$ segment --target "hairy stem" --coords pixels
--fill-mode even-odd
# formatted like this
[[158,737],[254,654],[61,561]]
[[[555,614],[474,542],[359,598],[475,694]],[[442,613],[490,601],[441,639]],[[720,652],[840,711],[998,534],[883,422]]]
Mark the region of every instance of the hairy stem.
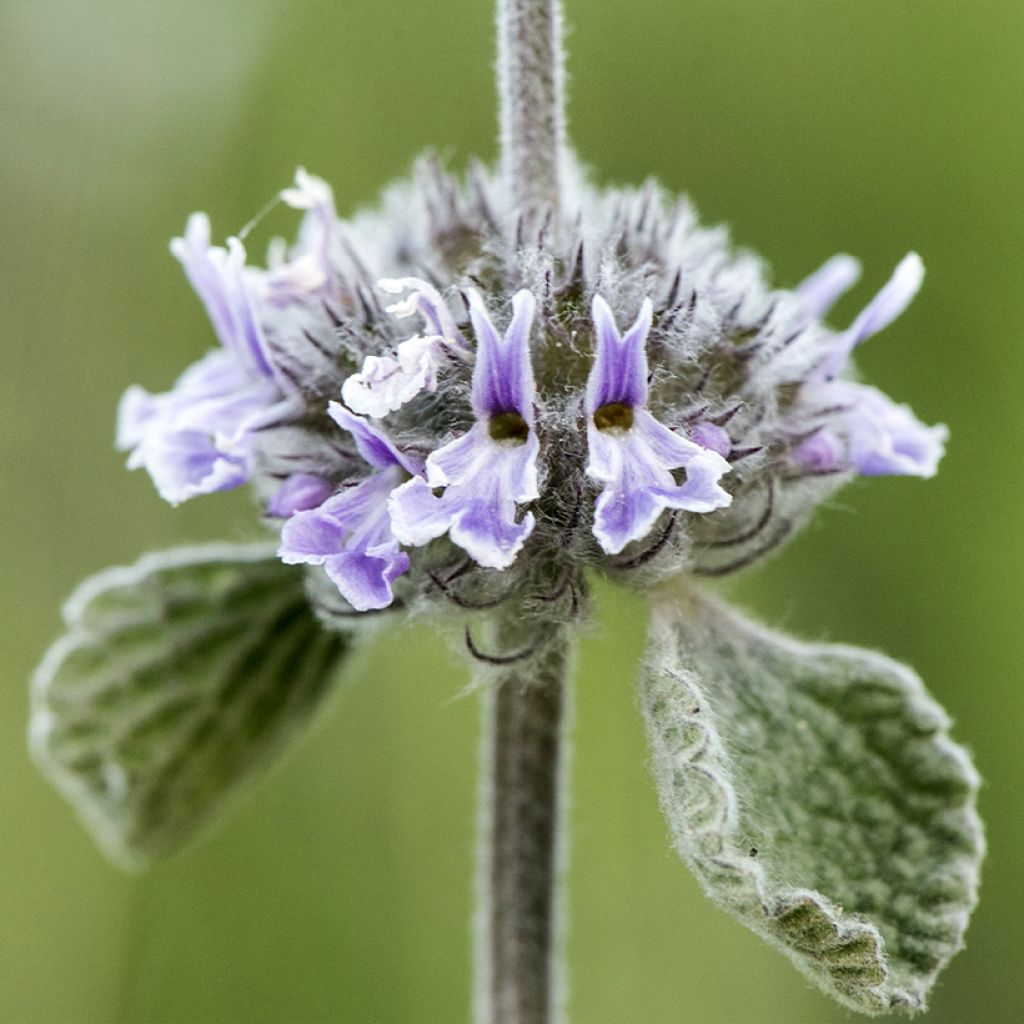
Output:
[[562,983],[558,966],[560,918],[556,887],[560,858],[559,812],[565,801],[560,797],[568,760],[564,742],[570,653],[566,636],[560,630],[519,663],[489,668],[484,682],[485,710],[479,841],[476,1024],[547,1024],[557,1019]]
[[560,189],[560,168],[564,143],[564,89],[561,0],[498,0],[498,80],[500,103],[502,177],[511,196],[516,214],[529,217],[547,208],[558,208]]

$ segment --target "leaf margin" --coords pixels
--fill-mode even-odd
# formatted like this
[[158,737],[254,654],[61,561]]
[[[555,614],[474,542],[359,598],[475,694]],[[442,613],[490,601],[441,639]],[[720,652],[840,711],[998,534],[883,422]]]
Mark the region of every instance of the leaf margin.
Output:
[[[901,1011],[913,1014],[926,1010],[926,998],[938,975],[964,945],[963,936],[977,900],[980,870],[987,846],[975,803],[981,780],[966,749],[950,738],[951,719],[913,670],[883,654],[851,645],[797,640],[743,616],[720,599],[712,597],[687,582],[674,581],[658,588],[652,595],[651,639],[642,663],[639,699],[651,753],[650,764],[674,848],[693,871],[708,897],[789,958],[815,986],[851,1010],[870,1015]],[[675,642],[664,644],[660,665],[653,637],[671,631],[671,618],[683,610],[697,617],[718,614],[765,642],[802,657],[817,656],[856,658],[896,681],[915,721],[926,727],[941,753],[959,772],[967,793],[959,808],[961,829],[973,839],[972,855],[963,857],[959,868],[967,889],[965,903],[952,928],[957,937],[940,963],[915,986],[894,985],[884,938],[878,928],[862,914],[848,912],[814,889],[793,887],[785,898],[774,897],[762,863],[734,843],[716,842],[714,827],[693,827],[686,836],[675,826],[666,796],[668,763],[683,757],[684,765],[719,798],[718,840],[735,833],[738,799],[726,766],[727,755],[701,690],[692,688],[683,671],[664,663]],[[677,702],[694,712],[679,715],[689,736],[673,751],[655,737],[656,724],[644,691],[656,685],[647,679],[659,673],[671,679],[686,698]],[[808,951],[818,946],[826,973],[816,968],[784,934],[801,932]],[[760,921],[740,908],[752,901],[760,905]],[[877,981],[866,986],[849,983],[858,972]],[[735,888],[731,897],[722,887],[723,880]]]
[[[239,564],[257,565],[262,562],[296,573],[297,592],[306,593],[307,581],[301,568],[283,567],[276,557],[276,544],[264,541],[236,543],[224,541],[179,546],[142,555],[135,562],[109,567],[82,580],[63,603],[60,617],[66,630],[51,643],[31,676],[28,745],[30,756],[42,774],[71,805],[75,813],[107,858],[124,870],[135,874],[180,851],[176,848],[155,856],[130,847],[105,815],[81,775],[69,770],[52,751],[49,743],[55,726],[53,713],[47,706],[47,695],[69,657],[95,644],[96,630],[88,618],[95,602],[105,595],[143,582],[163,572],[194,565]],[[283,743],[284,749],[266,752],[210,806],[179,848],[188,850],[208,838],[262,776],[264,771],[288,755],[290,744]],[[326,672],[336,672],[344,651],[339,650]],[[317,624],[326,636],[333,632],[316,616]]]

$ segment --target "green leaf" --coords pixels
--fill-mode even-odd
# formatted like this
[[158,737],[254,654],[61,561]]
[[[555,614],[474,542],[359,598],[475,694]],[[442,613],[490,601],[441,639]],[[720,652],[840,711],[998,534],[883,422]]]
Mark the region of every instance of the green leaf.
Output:
[[660,798],[677,850],[697,875],[709,896],[787,954],[808,977],[843,1004],[865,1013],[921,1009],[938,973],[959,948],[976,895],[984,842],[974,805],[979,779],[966,753],[948,738],[949,719],[910,670],[878,654],[846,646],[801,643],[748,622],[733,611],[694,593],[675,594],[657,604],[640,692]]
[[249,546],[218,545],[178,549],[144,557],[134,566],[110,569],[82,583],[63,610],[68,631],[48,652],[34,677],[30,745],[40,766],[70,800],[108,855],[125,866],[137,867],[174,853],[221,810],[226,798],[267,763],[324,697],[339,659],[351,646],[351,637],[321,628],[305,599],[302,570],[281,564],[265,544]]

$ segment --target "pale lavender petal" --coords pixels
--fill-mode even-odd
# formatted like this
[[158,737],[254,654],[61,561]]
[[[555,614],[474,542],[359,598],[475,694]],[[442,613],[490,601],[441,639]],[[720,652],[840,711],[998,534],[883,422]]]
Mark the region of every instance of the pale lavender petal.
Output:
[[852,407],[846,418],[850,464],[862,475],[907,475],[930,479],[936,473],[948,438],[948,428],[944,425],[925,426],[916,418],[909,406],[895,403],[878,389],[864,385],[846,384],[844,389],[852,399]]
[[181,263],[189,281],[205,306],[217,336],[224,348],[230,348],[233,333],[232,320],[224,285],[224,250],[211,247],[211,231],[209,219],[205,213],[196,212],[189,217],[183,237],[173,238],[170,244],[170,251]]
[[929,478],[935,474],[944,451],[949,432],[945,425],[926,426],[916,418],[909,406],[895,403],[877,388],[848,381],[821,382],[805,390],[804,401],[823,409],[831,410],[828,424],[802,442],[794,451],[797,462],[811,471],[852,469],[864,475],[906,475]]
[[277,553],[279,558],[287,564],[323,564],[325,558],[343,549],[346,529],[342,522],[318,508],[299,512],[288,519],[282,530],[282,540]]
[[825,315],[835,302],[857,282],[861,273],[860,263],[854,258],[846,254],[838,254],[827,261],[824,265],[798,285],[795,291],[807,316],[812,319],[818,319]]
[[251,382],[244,389],[223,395],[206,397],[189,403],[180,402],[174,410],[173,419],[169,418],[169,425],[175,429],[194,430],[213,436],[216,446],[226,451],[233,450],[238,444],[249,444],[251,434],[266,423],[274,422],[295,411],[295,405],[288,401],[279,401],[276,389],[268,381]]
[[393,491],[389,500],[389,510],[392,531],[398,540],[411,546],[422,546],[446,533],[449,528],[451,520],[448,507],[437,498],[428,482],[420,477],[414,477]]
[[217,449],[209,435],[193,431],[165,432],[148,439],[133,450],[128,462],[129,468],[146,468],[160,496],[171,504],[176,505],[197,496],[235,488],[245,483],[250,475],[250,454],[245,451],[226,453]]
[[637,318],[624,336],[620,334],[609,306],[600,295],[595,295],[592,306],[592,314],[596,338],[595,360],[588,379],[587,396],[587,410],[591,415],[600,407],[612,404],[640,407],[646,405],[648,393],[648,366],[645,348],[646,339],[652,323],[653,309],[650,300],[645,298]]
[[389,496],[401,480],[402,468],[393,464],[328,499],[318,508],[297,513],[284,524],[278,555],[287,564],[303,563],[323,565],[344,598],[359,611],[386,607],[393,599],[391,583],[408,568],[408,557],[400,551],[392,533],[388,509]]
[[599,497],[595,506],[593,532],[604,551],[612,555],[620,553],[627,544],[648,534],[664,509],[664,505],[658,501],[652,489],[605,489]]
[[171,251],[182,264],[190,282],[204,304],[217,335],[224,348],[232,351],[257,374],[270,379],[278,379],[255,311],[255,304],[250,284],[245,275],[245,249],[237,238],[228,239],[228,250],[210,245],[210,224],[205,214],[197,213],[190,216],[184,237],[172,239]]
[[[589,460],[585,472],[603,486],[595,506],[594,535],[608,554],[617,554],[629,543],[647,536],[663,509],[671,508],[704,513],[728,506],[732,499],[718,481],[732,468],[722,456],[671,431],[652,417],[645,409],[634,410],[632,426],[628,429],[600,430],[591,422],[588,428]],[[670,470],[681,468],[687,473],[685,483],[677,484]]]
[[[476,424],[470,432],[431,455],[427,461],[427,480],[415,478],[393,492],[390,502],[392,530],[400,542],[418,546],[449,531],[451,538],[482,566],[499,569],[510,566],[536,524],[531,513],[519,517],[517,505],[538,498],[536,464],[539,444],[532,430],[525,444],[492,441],[484,424]],[[445,487],[441,496],[434,495],[434,487]]]
[[361,372],[348,377],[342,385],[342,399],[354,412],[376,418],[381,418],[398,409],[423,391],[436,391],[438,372],[446,357],[446,348],[442,337],[415,336],[399,344],[395,358],[388,356],[368,356],[364,361]]
[[[625,433],[633,438],[633,443],[642,443],[645,450],[658,463],[667,469],[684,468],[693,459],[706,453],[707,449],[681,434],[671,430],[652,416],[647,410],[635,410],[633,427]],[[721,467],[720,475],[729,472],[730,468],[726,460],[715,452],[715,460]],[[615,432],[610,432],[612,437],[616,436]]]
[[481,296],[475,289],[468,289],[470,315],[476,337],[476,362],[473,375],[472,394],[474,413],[481,419],[509,412],[517,412],[532,426],[533,420],[534,382],[530,354],[530,331],[535,310],[535,299],[527,289],[520,290],[513,298],[513,317],[503,340],[495,330]]
[[160,408],[159,396],[154,396],[138,385],[132,385],[123,393],[117,408],[115,444],[117,450],[124,451],[134,448],[143,441]]
[[378,469],[385,469],[392,466],[399,466],[411,474],[418,474],[423,470],[418,460],[402,452],[395,446],[381,429],[374,426],[364,419],[355,415],[339,403],[332,401],[328,405],[328,414],[341,428],[351,434],[361,455],[367,463]]
[[241,240],[232,237],[228,239],[227,275],[225,281],[230,307],[233,314],[235,331],[231,346],[242,355],[248,355],[250,362],[260,374],[266,377],[276,379],[277,373],[268,351],[262,328],[256,313],[254,298],[244,271],[246,255]]
[[595,505],[593,532],[602,548],[609,554],[617,554],[631,541],[647,535],[665,506],[658,495],[676,484],[672,476],[647,450],[641,439],[630,431],[615,435],[593,428],[588,433],[589,457],[586,473],[603,485]]
[[412,276],[394,279],[380,279],[377,286],[389,294],[400,294],[406,291],[412,291],[406,299],[387,307],[387,311],[400,318],[408,317],[418,314],[423,318],[429,335],[438,336],[461,348],[465,347],[464,339],[456,326],[447,304],[434,287],[424,280]]
[[535,527],[535,519],[532,513],[528,513],[518,522],[508,514],[505,503],[500,496],[492,493],[485,496],[462,501],[460,509],[452,519],[449,533],[452,541],[464,550],[481,566],[500,570],[510,567]]
[[333,275],[332,254],[337,228],[337,221],[332,191],[326,182],[299,167],[296,172],[294,186],[281,191],[281,199],[292,208],[306,211],[289,261],[280,265],[268,277],[267,284],[277,302],[300,299],[320,289]]
[[196,496],[238,486],[249,477],[251,457],[251,434],[266,418],[278,416],[282,410],[278,389],[268,380],[253,377],[241,367],[236,354],[219,348],[188,368],[168,393],[152,395],[137,387],[129,388],[122,400],[118,413],[117,447],[132,450],[128,464],[130,468],[146,468],[162,497],[175,504]]
[[425,468],[426,479],[431,488],[445,487],[454,482],[458,482],[469,478],[476,469],[481,459],[481,451],[487,442],[486,429],[482,424],[477,424],[467,433],[457,438],[438,449],[428,457]]
[[850,329],[856,344],[880,332],[904,312],[919,290],[924,278],[924,266],[918,254],[911,251],[899,264],[890,279],[857,318]]
[[706,450],[687,462],[685,466],[686,479],[683,484],[673,487],[661,493],[668,507],[699,513],[708,513],[731,505],[732,498],[718,482],[731,468],[716,451]]
[[321,511],[333,517],[345,525],[347,533],[345,548],[349,550],[368,550],[380,545],[394,543],[388,512],[388,501],[391,493],[405,477],[401,467],[394,465],[386,469],[374,473],[357,484],[346,488],[326,501],[321,507]]
[[289,476],[269,501],[267,511],[270,516],[284,518],[289,517],[298,512],[318,507],[330,497],[334,490],[334,485],[329,481],[317,475],[302,473],[297,473]]
[[254,377],[243,364],[235,352],[227,349],[214,349],[186,368],[178,378],[168,394],[190,405],[204,400],[225,397],[249,387],[254,381]]
[[829,380],[841,370],[855,347],[868,338],[882,331],[907,308],[922,284],[924,275],[924,266],[917,253],[911,252],[899,264],[890,279],[855,320],[853,324],[837,338],[835,346],[815,373],[815,378]]
[[375,553],[360,551],[347,551],[324,560],[324,568],[329,578],[334,582],[342,596],[357,611],[379,610],[390,606],[394,599],[392,585],[396,579],[407,571],[410,563],[408,555],[396,547],[389,550],[376,549]]

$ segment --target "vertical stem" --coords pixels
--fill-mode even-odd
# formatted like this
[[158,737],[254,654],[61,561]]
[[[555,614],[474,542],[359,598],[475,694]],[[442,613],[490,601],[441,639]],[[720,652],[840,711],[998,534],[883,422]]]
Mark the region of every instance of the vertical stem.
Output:
[[566,686],[570,658],[567,640],[561,631],[526,661],[488,670],[485,685],[485,734],[483,750],[479,845],[476,1024],[548,1024],[556,1019],[562,978],[558,975],[559,916],[556,887],[561,852],[558,822],[568,758],[564,749]]
[[[569,646],[565,631],[556,629],[540,639],[528,657],[510,660],[506,655],[524,634],[523,623],[501,623],[496,631],[501,650],[485,670],[485,736],[482,759],[478,879],[476,1024],[550,1024],[558,1010],[560,979],[557,975],[558,915],[556,885],[560,857],[558,820],[564,765],[563,741]],[[558,206],[564,135],[564,99],[561,0],[498,0],[497,15],[502,179],[511,201],[513,219],[532,219]]]
[[535,215],[547,207],[557,208],[560,194],[560,167],[564,143],[564,87],[561,0],[498,0],[498,68],[501,134],[501,161],[503,181],[512,198],[515,213],[525,216]]

